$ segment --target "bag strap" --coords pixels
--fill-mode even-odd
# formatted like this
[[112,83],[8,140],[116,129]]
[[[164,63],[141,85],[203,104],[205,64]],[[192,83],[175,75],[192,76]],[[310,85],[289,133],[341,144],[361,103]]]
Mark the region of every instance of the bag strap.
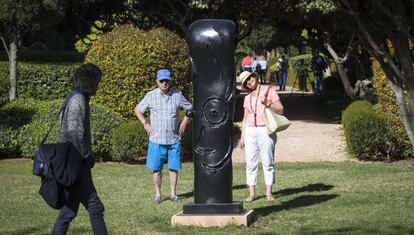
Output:
[[266,102],[268,95],[269,92],[271,88],[271,86],[268,86],[268,88],[265,94],[264,102]]
[[[81,91],[77,90],[73,90],[66,98],[63,103],[58,114],[58,116],[62,113],[60,122],[64,121],[63,120],[64,114],[64,110],[68,104],[71,98],[76,94],[84,94]],[[52,123],[49,128],[46,134],[43,139],[42,138],[41,144],[44,144],[49,134],[55,125],[57,123]]]

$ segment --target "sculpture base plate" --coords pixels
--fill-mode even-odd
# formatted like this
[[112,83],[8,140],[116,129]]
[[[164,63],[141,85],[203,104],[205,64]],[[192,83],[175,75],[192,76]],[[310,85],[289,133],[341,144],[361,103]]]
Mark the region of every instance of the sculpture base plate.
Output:
[[207,204],[197,203],[187,204],[183,206],[183,214],[187,215],[188,214],[239,214],[243,213],[243,206],[242,202],[233,202],[231,203],[219,203]]
[[212,227],[222,227],[233,224],[240,226],[245,226],[247,227],[253,222],[254,216],[253,210],[244,211],[240,214],[183,214],[183,211],[182,211],[171,217],[171,222],[173,226],[181,225],[182,226],[189,226]]

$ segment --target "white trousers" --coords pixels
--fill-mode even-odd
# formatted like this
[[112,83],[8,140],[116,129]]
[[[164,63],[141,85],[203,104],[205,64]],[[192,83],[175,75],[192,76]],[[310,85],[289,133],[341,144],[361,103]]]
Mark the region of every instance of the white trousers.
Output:
[[268,136],[266,127],[245,127],[244,134],[245,153],[246,165],[246,179],[247,185],[252,186],[257,184],[257,180],[259,159],[258,156],[261,158],[264,175],[265,184],[270,185],[274,184],[275,179],[274,154],[276,138],[273,139]]

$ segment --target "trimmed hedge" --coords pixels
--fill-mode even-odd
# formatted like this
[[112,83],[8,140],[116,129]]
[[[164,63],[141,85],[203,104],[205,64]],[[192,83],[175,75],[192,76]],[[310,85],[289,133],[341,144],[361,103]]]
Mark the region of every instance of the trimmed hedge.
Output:
[[[126,122],[125,122],[114,129],[111,135],[112,137],[112,150],[113,160],[117,161],[128,162],[136,162],[144,160],[146,158],[147,154],[148,137],[146,132],[140,123],[136,120],[131,120]],[[187,160],[191,159],[192,155],[192,125],[191,121],[190,121],[182,138],[181,149],[183,159]],[[184,117],[184,111],[180,111],[180,121],[182,121]]]
[[99,160],[108,161],[113,160],[111,154],[111,131],[124,121],[123,117],[119,114],[113,111],[105,106],[93,102],[91,105],[91,123],[92,145],[92,151],[95,157]]
[[19,129],[24,126],[31,123],[33,117],[37,110],[36,103],[34,100],[29,100],[17,99],[12,102],[7,103],[6,105],[0,108],[0,158],[7,157],[15,157],[20,155],[20,149],[17,142],[17,137]]
[[410,141],[403,123],[403,121],[398,104],[396,102],[396,97],[387,79],[378,62],[374,61],[373,65],[372,65],[374,77],[373,82],[374,91],[377,97],[380,110],[380,114],[386,121],[389,128],[392,132],[390,133],[391,141],[395,144],[401,158],[414,157],[414,149],[411,145]]
[[[20,49],[17,53],[17,56],[20,62],[22,61],[29,62],[82,62],[84,59],[84,54],[74,51],[62,51],[40,50],[25,50]],[[6,52],[0,50],[0,61],[8,61],[8,56]]]
[[125,117],[134,117],[133,111],[139,100],[141,100],[146,93],[156,87],[155,76],[158,69],[162,67],[167,67],[171,69],[174,74],[172,85],[191,97],[190,63],[187,46],[184,40],[169,30],[161,28],[153,29],[149,31],[144,31],[130,25],[122,25],[114,28],[112,32],[103,35],[93,44],[86,57],[86,62],[93,63],[99,66],[103,72],[103,78],[97,93],[96,100],[99,103],[104,104],[120,113]]
[[373,161],[382,160],[386,160],[390,161],[397,157],[394,152],[395,148],[389,141],[389,133],[386,122],[384,119],[377,114],[370,103],[366,101],[355,101],[348,106],[344,111],[342,115],[342,121],[344,129],[348,151],[359,160],[369,160]]
[[[80,64],[54,64],[18,63],[17,93],[17,98],[31,98],[41,100],[63,99],[72,89],[71,80],[72,71]],[[1,76],[0,80],[4,79],[8,79],[8,62],[0,62],[0,76]]]
[[[4,129],[14,131],[10,142],[1,139],[2,154],[9,154],[14,151],[15,154],[19,154],[26,158],[32,158],[37,147],[49,128],[53,123],[54,126],[48,138],[47,142],[53,142],[57,141],[58,137],[59,120],[58,113],[64,100],[41,101],[17,99],[4,106],[1,110],[1,127]],[[110,149],[111,151],[111,139],[110,134],[113,129],[123,122],[122,117],[109,109],[97,104],[91,103],[91,118],[92,150],[95,157],[99,160],[111,160]]]
[[8,70],[9,70],[8,63],[6,63],[0,62],[0,107],[6,102],[8,101],[9,97],[10,79],[9,81]]
[[309,71],[311,71],[311,65],[312,55],[310,54],[302,54],[304,55],[300,55],[293,57],[289,58],[289,63],[291,68],[297,71],[299,68],[299,61],[302,60],[304,61],[304,65],[308,68]]
[[144,159],[146,157],[148,140],[147,134],[145,130],[140,123],[136,120],[131,120],[121,124],[116,128],[114,128],[111,135],[112,139],[111,141],[112,145],[112,153],[114,161],[129,162],[137,162]]

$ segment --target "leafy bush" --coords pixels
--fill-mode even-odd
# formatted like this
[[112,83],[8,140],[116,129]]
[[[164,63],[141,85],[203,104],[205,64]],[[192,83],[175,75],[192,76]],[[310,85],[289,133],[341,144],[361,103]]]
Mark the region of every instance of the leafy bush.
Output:
[[276,66],[278,59],[277,57],[272,57],[270,58],[269,59],[267,63],[268,63],[269,70],[273,71],[271,72],[276,72],[277,70],[277,64]]
[[78,64],[41,64],[19,63],[18,70],[17,91],[17,97],[22,98],[32,98],[40,100],[62,99],[72,90],[71,77],[72,73]]
[[347,147],[351,154],[360,160],[370,160],[374,161],[379,160],[393,160],[396,156],[394,151],[395,147],[389,141],[389,130],[388,132],[386,121],[375,112],[371,104],[366,101],[355,101],[344,110],[342,117],[342,121],[346,139]]
[[95,157],[99,160],[103,160],[107,161],[112,160],[111,154],[111,135],[112,129],[116,128],[119,125],[124,121],[121,115],[102,105],[93,103],[91,105],[91,123],[92,145],[92,151]]
[[[114,161],[132,162],[136,162],[144,159],[147,155],[148,136],[145,130],[140,123],[136,120],[130,120],[120,125],[112,131],[112,153]],[[190,160],[192,156],[192,125],[190,121],[182,138],[182,142],[181,146],[182,156],[184,160]],[[184,119],[184,111],[180,111],[180,120]]]
[[289,64],[291,65],[290,67],[296,70],[298,70],[301,65],[300,65],[299,61],[303,60],[303,66],[306,66],[309,70],[311,69],[311,65],[312,55],[310,54],[304,54],[302,55],[301,55],[289,58]]
[[[9,92],[10,82],[8,74],[8,65],[7,63],[0,62],[0,107],[5,103],[6,103],[9,97]],[[5,66],[6,64],[7,66]]]
[[136,120],[131,120],[121,124],[116,128],[113,129],[111,137],[112,137],[112,153],[114,161],[131,162],[136,162],[145,158],[147,153],[147,149],[148,139],[147,134],[145,130],[140,123]]
[[[62,99],[72,90],[71,77],[73,70],[80,64],[45,64],[23,63],[19,63],[18,66],[17,93],[17,98],[32,98],[42,100]],[[8,77],[8,62],[0,62],[0,82],[2,79],[7,80],[7,90],[9,86]],[[8,96],[8,89],[7,91],[7,98]]]
[[[60,62],[82,62],[84,58],[84,54],[78,52],[72,51],[62,51],[40,50],[24,50],[19,49],[17,54],[19,61],[30,62],[55,62],[53,63]],[[0,51],[0,61],[8,61],[8,57],[5,51]]]
[[36,102],[32,100],[17,99],[8,103],[4,106],[0,108],[0,158],[5,157],[14,157],[19,155],[20,149],[17,143],[17,136],[20,128],[27,124],[31,123],[33,116],[37,111]]
[[[38,101],[36,104],[37,112],[33,115],[31,123],[23,126],[18,133],[17,142],[20,148],[22,157],[31,158],[41,140],[46,134],[50,127],[54,125],[46,142],[55,142],[58,140],[59,124],[59,119],[58,114],[63,101],[64,100],[55,100],[51,101]],[[111,141],[110,135],[111,131],[123,121],[121,116],[106,108],[100,105],[91,104],[91,126],[92,148],[93,155],[99,160],[111,160],[110,152],[111,146],[110,139]]]
[[374,77],[373,82],[374,90],[376,94],[378,101],[379,106],[380,114],[385,119],[390,130],[392,130],[391,135],[391,141],[395,144],[397,149],[402,158],[414,157],[414,150],[411,144],[405,128],[398,104],[396,103],[396,99],[395,94],[390,86],[388,81],[378,62],[374,60],[373,67],[373,71]]
[[190,95],[191,84],[189,70],[190,63],[188,55],[188,50],[185,41],[175,34],[166,29],[160,28],[147,31],[143,31],[130,25],[122,25],[117,27],[111,32],[100,36],[98,40],[94,42],[86,57],[86,61],[97,65],[103,70],[103,78],[96,97],[97,102],[108,106],[120,113],[125,117],[133,117],[133,111],[138,101],[149,91],[157,87],[154,78],[157,70],[162,67],[168,67],[173,71],[174,75],[172,82],[175,87],[187,94]]

